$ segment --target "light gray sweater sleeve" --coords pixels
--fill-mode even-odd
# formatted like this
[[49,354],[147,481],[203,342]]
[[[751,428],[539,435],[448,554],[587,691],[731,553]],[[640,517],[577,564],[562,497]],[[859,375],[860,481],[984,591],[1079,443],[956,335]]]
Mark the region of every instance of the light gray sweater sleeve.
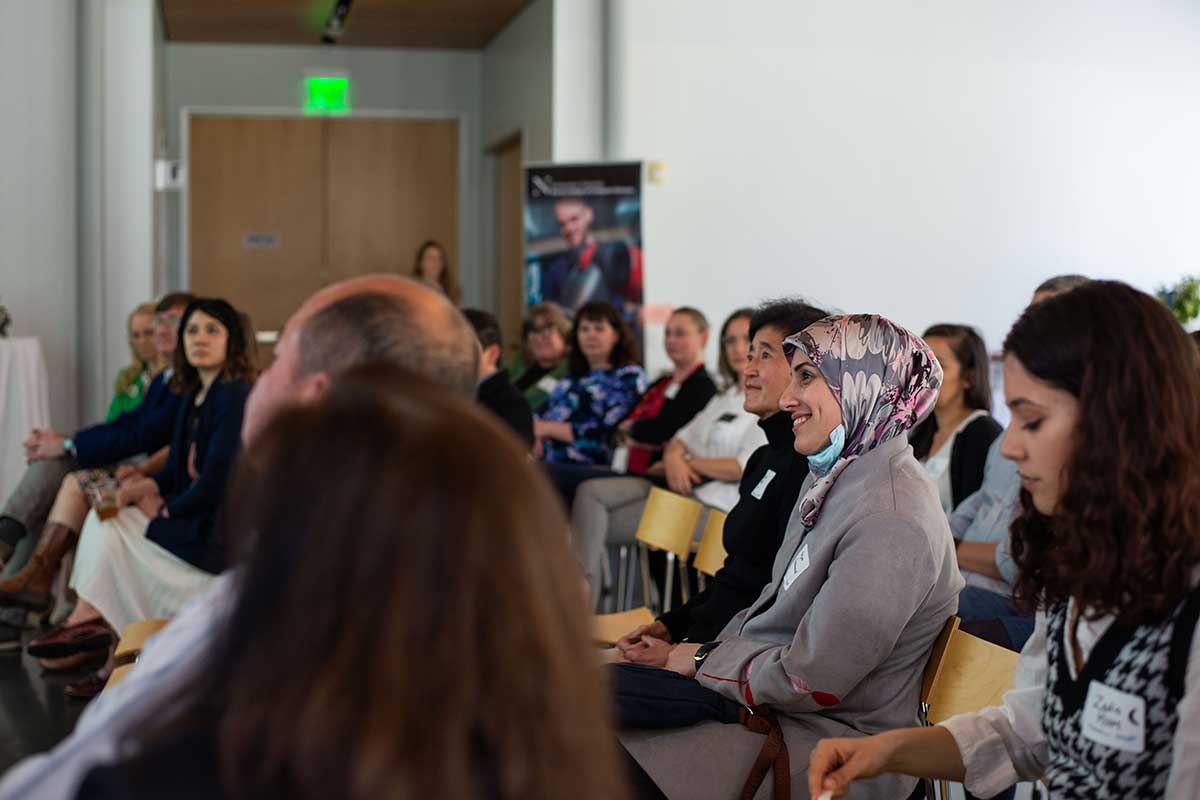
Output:
[[[911,521],[892,512],[882,512],[865,518],[846,531],[813,603],[801,611],[793,641],[781,646],[740,637],[726,640],[710,654],[697,677],[701,683],[743,704],[768,704],[786,714],[813,712],[835,705],[889,656],[902,632],[937,582],[938,574],[928,535]],[[775,603],[786,603],[786,590],[782,590]]]

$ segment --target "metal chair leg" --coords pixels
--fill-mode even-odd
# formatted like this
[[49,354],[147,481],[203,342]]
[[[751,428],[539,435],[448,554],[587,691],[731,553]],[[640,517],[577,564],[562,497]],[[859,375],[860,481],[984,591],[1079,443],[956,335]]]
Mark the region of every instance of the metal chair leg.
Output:
[[668,552],[666,556],[667,560],[665,579],[665,588],[662,607],[664,613],[670,610],[673,596],[673,586],[676,562],[676,557],[674,553]]
[[651,609],[657,614],[659,611],[652,602],[650,589],[651,583],[649,571],[648,556],[647,550],[645,546],[639,543],[638,548],[638,555],[641,572],[643,593],[643,604]]
[[677,563],[680,580],[680,587],[682,602],[687,603],[689,599],[689,591],[688,568],[686,560],[678,558]]
[[603,559],[601,563],[601,574],[599,578],[601,585],[598,594],[599,613],[611,613],[613,602],[613,592],[615,588],[615,583],[611,565],[610,554],[606,548],[603,554]]
[[[634,608],[635,598],[635,589],[637,582],[634,576],[634,565],[631,559],[627,566],[626,593],[623,602],[623,606],[621,610],[628,610]],[[630,558],[633,559],[637,557],[636,546],[630,552]]]
[[626,610],[626,584],[629,578],[629,549],[628,545],[621,545],[618,549],[618,554],[617,587],[615,597],[615,611],[622,611]]
[[706,590],[707,576],[701,572],[697,572],[698,586],[700,592],[704,592]]

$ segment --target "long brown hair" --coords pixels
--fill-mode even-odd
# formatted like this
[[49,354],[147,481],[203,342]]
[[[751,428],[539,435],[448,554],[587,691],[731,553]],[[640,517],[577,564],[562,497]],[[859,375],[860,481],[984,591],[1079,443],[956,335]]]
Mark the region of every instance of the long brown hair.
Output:
[[185,395],[198,390],[201,383],[198,371],[187,359],[184,335],[191,316],[198,311],[213,317],[225,327],[227,333],[225,358],[221,373],[220,380],[226,382],[241,380],[253,381],[257,375],[253,362],[251,347],[242,324],[242,315],[225,300],[217,298],[196,298],[189,303],[181,316],[177,336],[178,343],[173,358],[174,371],[171,377],[170,388],[177,393]]
[[568,525],[552,489],[513,436],[466,400],[394,366],[375,364],[353,369],[338,378],[320,405],[282,411],[247,449],[231,484],[223,521],[231,546],[245,558],[236,606],[198,678],[184,691],[182,716],[139,735],[151,759],[155,742],[198,726],[215,727],[223,787],[231,795],[307,798],[478,797],[590,800],[623,796],[623,783],[601,670],[596,665],[581,577],[568,547]]
[[431,239],[423,242],[416,252],[413,265],[412,274],[417,280],[426,281],[421,269],[421,262],[426,251],[432,248],[437,250],[441,255],[443,266],[438,282],[443,292],[451,302],[457,305],[461,302],[462,293],[455,270],[453,269],[446,249],[440,242]]
[[1024,609],[1047,607],[1071,598],[1097,616],[1111,614],[1134,623],[1164,617],[1192,587],[1192,572],[1200,562],[1200,378],[1195,347],[1164,305],[1149,296],[1118,282],[1091,282],[1027,308],[1004,342],[1005,355],[1014,357],[1035,377],[1079,398],[1079,418],[1064,493],[1052,518],[1037,512],[1027,491],[1021,491],[1022,510],[1012,527],[1012,555],[1019,570],[1014,593]]

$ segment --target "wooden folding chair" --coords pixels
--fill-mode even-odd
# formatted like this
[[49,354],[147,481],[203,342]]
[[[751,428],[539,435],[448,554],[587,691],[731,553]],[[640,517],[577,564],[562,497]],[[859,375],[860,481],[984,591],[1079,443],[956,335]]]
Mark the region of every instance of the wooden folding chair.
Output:
[[114,652],[114,660],[117,665],[131,664],[136,661],[146,641],[167,625],[168,619],[154,619],[152,620],[144,620],[132,623],[125,628]]
[[698,571],[699,583],[702,592],[705,587],[705,576],[714,576],[723,566],[727,557],[727,553],[723,545],[723,528],[727,517],[726,513],[710,508],[697,552],[693,560],[693,567]]
[[147,640],[168,624],[169,620],[163,619],[136,621],[126,627],[114,651],[113,658],[116,666],[105,685],[104,690],[108,690],[121,682],[133,668]]
[[639,547],[639,560],[643,589],[643,597],[649,603],[651,581],[649,569],[648,554],[650,549],[665,551],[667,561],[661,607],[662,612],[670,609],[675,574],[677,570],[681,581],[681,594],[684,601],[688,600],[686,567],[696,527],[704,507],[699,501],[657,488],[652,488],[638,526],[636,537]]
[[[682,596],[687,599],[687,585],[686,564],[697,523],[704,507],[700,502],[659,488],[652,488],[640,519],[636,536],[644,599],[650,603],[650,579],[647,549],[652,548],[667,551],[667,566],[665,580],[663,610],[669,610],[676,571],[680,574]],[[657,609],[644,607],[618,613],[597,615],[593,618],[593,634],[596,641],[605,644],[613,644],[632,629],[655,620]],[[621,563],[618,593],[623,596],[628,569]]]
[[[1012,688],[1019,654],[961,631],[959,618],[955,616],[948,620],[934,645],[923,676],[920,710],[923,725],[934,725],[960,713],[968,713],[1001,704],[1004,694]],[[941,797],[949,797],[947,781],[940,781]]]

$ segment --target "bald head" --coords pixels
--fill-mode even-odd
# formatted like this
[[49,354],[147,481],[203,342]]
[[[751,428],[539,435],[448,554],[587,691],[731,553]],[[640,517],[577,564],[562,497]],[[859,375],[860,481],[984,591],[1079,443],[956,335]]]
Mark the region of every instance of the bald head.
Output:
[[335,284],[315,293],[289,318],[276,349],[275,361],[259,379],[247,405],[242,438],[249,441],[280,405],[309,402],[318,398],[341,371],[360,364],[381,361],[404,367],[467,397],[475,393],[478,378],[479,346],[473,330],[459,311],[439,293],[415,281],[396,276],[372,275]]

